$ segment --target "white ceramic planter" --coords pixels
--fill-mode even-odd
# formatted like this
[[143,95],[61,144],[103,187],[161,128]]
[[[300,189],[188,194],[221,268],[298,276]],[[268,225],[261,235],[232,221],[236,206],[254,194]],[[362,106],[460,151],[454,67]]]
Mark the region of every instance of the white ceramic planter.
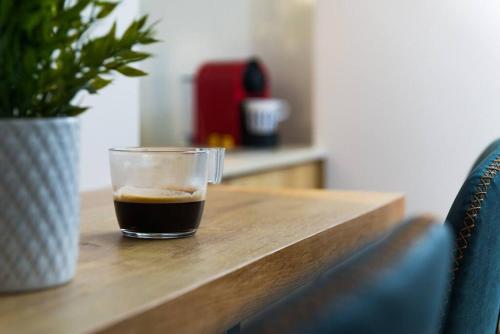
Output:
[[75,118],[50,118],[46,119],[0,119],[0,292],[17,292],[44,288],[66,283],[74,276],[78,252],[79,222],[78,166],[79,156],[79,121]]

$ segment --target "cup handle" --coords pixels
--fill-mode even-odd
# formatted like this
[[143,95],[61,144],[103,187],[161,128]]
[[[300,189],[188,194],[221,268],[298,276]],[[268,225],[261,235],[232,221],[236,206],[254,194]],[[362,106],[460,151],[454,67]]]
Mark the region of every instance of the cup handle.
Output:
[[208,182],[212,184],[218,184],[222,182],[223,169],[225,150],[224,148],[208,148]]

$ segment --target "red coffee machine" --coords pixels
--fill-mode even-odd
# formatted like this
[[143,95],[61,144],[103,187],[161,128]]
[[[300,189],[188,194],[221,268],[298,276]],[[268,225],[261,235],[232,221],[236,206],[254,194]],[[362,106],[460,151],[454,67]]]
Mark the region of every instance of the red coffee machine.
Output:
[[269,97],[270,93],[269,84],[269,78],[265,67],[256,59],[243,61],[209,62],[201,66],[196,76],[195,109],[195,142],[200,145],[221,146],[228,148],[241,145],[243,140],[242,107],[245,99],[253,97]]

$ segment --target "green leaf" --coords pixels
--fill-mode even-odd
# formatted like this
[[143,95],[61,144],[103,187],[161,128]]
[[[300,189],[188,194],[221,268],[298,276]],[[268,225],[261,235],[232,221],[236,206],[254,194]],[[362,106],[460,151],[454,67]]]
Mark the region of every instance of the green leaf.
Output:
[[147,58],[151,56],[151,54],[143,52],[139,52],[130,50],[124,50],[117,53],[117,56],[125,60],[130,61],[139,61]]
[[94,78],[94,79],[90,84],[95,91],[96,92],[101,89],[105,87],[111,83],[113,81],[110,79],[105,79],[99,76],[98,76]]
[[111,61],[111,62],[104,64],[105,68],[108,70],[115,70],[115,69],[124,65],[124,62],[122,61]]
[[99,19],[105,18],[107,16],[114,10],[119,3],[115,2],[102,1],[98,1],[97,3],[96,1],[96,6],[100,7],[100,10],[96,17]]
[[137,28],[138,30],[142,29],[147,20],[148,16],[149,15],[145,15],[143,16],[138,20],[137,21]]
[[27,17],[23,23],[24,27],[26,31],[31,32],[36,25],[38,25],[43,18],[39,15],[34,15]]
[[118,68],[115,70],[122,74],[129,77],[136,77],[143,76],[147,75],[147,73],[135,68],[128,66],[122,66]]
[[81,15],[80,15],[93,0],[79,0],[71,7],[67,7],[56,16],[56,20],[61,21],[61,23],[67,22],[70,20],[76,19],[81,20]]
[[106,35],[105,36],[110,39],[114,39],[116,34],[116,22],[113,22],[113,23],[110,29]]
[[13,6],[13,0],[3,0],[1,1],[0,2],[0,22],[2,22],[6,21],[6,17],[8,17]]
[[125,44],[129,44],[133,43],[134,40],[137,39],[138,32],[139,30],[137,26],[137,21],[133,21],[130,25],[125,31],[122,36],[121,41],[121,42]]
[[69,116],[76,116],[82,113],[88,109],[90,107],[86,107],[70,105],[67,109],[66,111],[66,115]]
[[140,43],[145,45],[150,44],[156,43],[160,42],[160,40],[147,36],[143,36],[145,37],[140,37],[138,40]]

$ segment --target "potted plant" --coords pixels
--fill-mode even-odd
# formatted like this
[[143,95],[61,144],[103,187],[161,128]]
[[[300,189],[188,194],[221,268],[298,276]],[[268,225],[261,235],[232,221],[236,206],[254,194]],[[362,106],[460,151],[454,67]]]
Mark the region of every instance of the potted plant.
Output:
[[74,276],[78,250],[79,222],[78,166],[79,148],[79,122],[75,117],[88,108],[75,102],[75,96],[82,91],[94,94],[112,82],[112,75],[117,72],[130,77],[142,76],[146,73],[128,65],[147,58],[149,54],[135,50],[136,46],[156,42],[146,16],[133,21],[121,35],[116,33],[116,23],[103,35],[97,36],[91,30],[111,13],[118,3],[98,0],[1,0],[0,5],[0,292],[26,291],[58,285],[69,281]]

